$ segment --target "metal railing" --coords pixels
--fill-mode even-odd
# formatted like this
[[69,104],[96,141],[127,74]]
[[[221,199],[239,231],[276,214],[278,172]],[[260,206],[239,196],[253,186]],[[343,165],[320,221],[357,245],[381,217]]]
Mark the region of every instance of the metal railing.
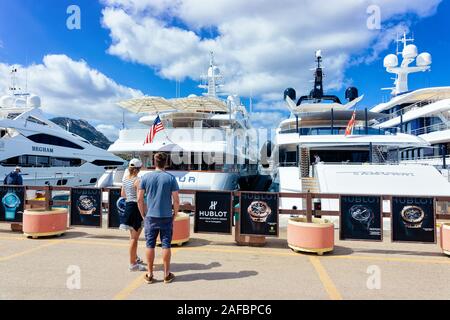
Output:
[[444,123],[436,124],[432,125],[423,127],[413,130],[412,130],[409,132],[413,135],[419,136],[418,135],[426,134],[434,132],[447,130],[450,129],[450,122],[446,122],[448,123]]

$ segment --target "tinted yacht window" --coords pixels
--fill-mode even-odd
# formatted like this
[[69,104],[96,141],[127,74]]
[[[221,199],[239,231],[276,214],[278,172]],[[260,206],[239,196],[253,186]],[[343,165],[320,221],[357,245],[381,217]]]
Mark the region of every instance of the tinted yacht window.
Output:
[[36,143],[57,146],[65,147],[75,149],[83,150],[84,148],[72,142],[59,137],[49,135],[45,134],[38,134],[30,136],[27,138],[29,139]]

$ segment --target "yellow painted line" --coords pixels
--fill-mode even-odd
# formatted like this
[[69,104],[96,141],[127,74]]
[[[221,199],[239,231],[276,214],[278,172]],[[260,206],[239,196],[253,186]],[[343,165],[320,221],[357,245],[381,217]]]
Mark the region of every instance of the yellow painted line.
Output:
[[209,248],[190,247],[189,247],[182,248],[182,251],[198,251],[209,252],[228,253],[232,253],[247,254],[245,255],[252,254],[266,255],[277,256],[282,256],[299,257],[303,257],[305,256],[301,255],[291,252],[276,252],[264,250],[258,251],[245,250],[229,249],[221,249]]
[[128,298],[133,292],[143,285],[144,281],[145,273],[140,275],[136,278],[126,287],[124,289],[114,296],[113,300],[124,300]]
[[[146,283],[144,279],[145,275],[145,273],[140,275],[131,282],[122,290],[117,294],[114,296],[113,300],[126,300],[132,293]],[[159,266],[157,265],[162,265],[162,259],[158,259],[160,263],[155,263],[154,267]],[[172,257],[179,249],[176,249],[172,248]]]
[[342,297],[335,285],[322,264],[319,258],[317,257],[309,257],[309,259],[311,263],[314,267],[328,295],[331,300],[342,300]]
[[22,237],[0,237],[0,240],[11,240],[9,241],[16,240],[26,240],[28,239],[24,236]]
[[61,241],[53,241],[49,243],[44,244],[37,247],[20,252],[8,256],[2,257],[0,257],[0,262],[8,261],[9,260],[25,255],[41,250],[48,247],[53,246],[57,244],[64,242],[60,240]]

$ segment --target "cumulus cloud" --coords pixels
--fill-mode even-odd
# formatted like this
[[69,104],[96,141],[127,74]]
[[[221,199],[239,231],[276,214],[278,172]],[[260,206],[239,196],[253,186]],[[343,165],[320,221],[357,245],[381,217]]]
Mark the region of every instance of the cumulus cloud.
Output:
[[[122,119],[122,109],[116,105],[118,101],[143,95],[140,91],[121,85],[102,73],[92,68],[84,60],[76,61],[65,55],[46,55],[41,63],[19,68],[18,84],[23,87],[27,77],[28,91],[41,96],[43,112],[55,116],[68,116],[74,118],[84,119],[96,125],[103,123],[120,123]],[[0,62],[0,86],[8,89],[10,81],[8,77],[12,66]],[[99,126],[100,131],[106,133],[108,137],[112,137],[112,126]]]
[[[374,61],[394,38],[398,30],[408,28],[411,20],[434,15],[441,0],[402,0],[398,1],[382,0],[346,0],[334,1],[286,0],[282,1],[262,0],[217,0],[213,1],[190,0],[102,0],[104,7],[102,24],[109,30],[112,42],[107,52],[125,60],[150,66],[163,78],[180,80],[187,77],[197,80],[208,64],[208,51],[214,51],[227,77],[227,90],[245,96],[253,95],[266,100],[280,99],[283,90],[289,86],[295,86],[300,92],[309,92],[315,49],[322,49],[324,54],[324,65],[327,74],[326,85],[328,89],[340,89],[346,84],[345,71],[350,64]],[[371,5],[379,5],[383,21],[381,30],[370,30],[367,26],[367,8]]]

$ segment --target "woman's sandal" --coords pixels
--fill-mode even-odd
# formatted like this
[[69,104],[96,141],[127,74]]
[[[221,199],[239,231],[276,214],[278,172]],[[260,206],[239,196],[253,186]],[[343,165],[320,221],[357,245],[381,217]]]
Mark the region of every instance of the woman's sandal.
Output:
[[149,276],[149,274],[146,274],[145,276],[145,280],[147,284],[152,284],[154,281],[154,277],[153,275]]

